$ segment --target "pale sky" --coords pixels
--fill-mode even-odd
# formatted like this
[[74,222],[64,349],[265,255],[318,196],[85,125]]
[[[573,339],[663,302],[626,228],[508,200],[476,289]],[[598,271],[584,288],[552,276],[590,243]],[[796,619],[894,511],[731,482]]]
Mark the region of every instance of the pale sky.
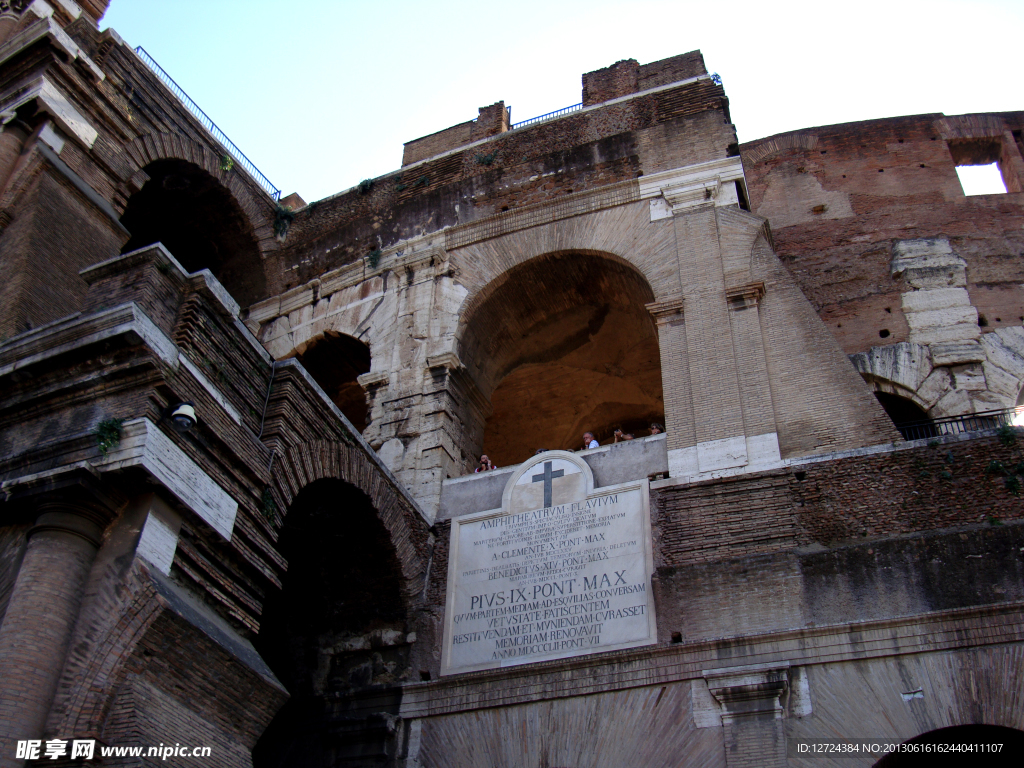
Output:
[[1024,40],[1024,2],[973,0],[969,2],[742,2],[543,0],[492,2],[308,0],[293,2],[262,0],[114,0],[100,27],[114,27],[131,46],[143,46],[284,194],[296,191],[307,201],[320,199],[401,167],[402,143],[476,117],[478,108],[503,99],[516,122],[580,102],[582,74],[631,57],[643,64],[700,48],[710,71],[721,75],[741,142],[800,128],[900,115],[939,112],[950,114],[1023,110],[1018,41]]

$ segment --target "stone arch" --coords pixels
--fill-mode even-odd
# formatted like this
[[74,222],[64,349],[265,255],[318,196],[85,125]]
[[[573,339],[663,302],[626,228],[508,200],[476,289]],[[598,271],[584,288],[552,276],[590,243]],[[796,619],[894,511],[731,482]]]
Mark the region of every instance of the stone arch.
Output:
[[[221,170],[221,159],[205,146],[178,134],[156,133],[142,136],[125,146],[125,154],[132,162],[134,172],[115,194],[115,203],[122,213],[122,222],[133,232],[128,251],[149,244],[157,237],[174,253],[171,241],[185,239],[190,230],[204,229],[204,236],[195,238],[195,243],[174,255],[182,263],[188,262],[188,252],[196,252],[198,260],[211,260],[223,250],[222,266],[204,263],[244,306],[266,295],[266,283],[263,262],[269,252],[281,247],[273,236],[274,201],[240,169]],[[182,180],[190,188],[168,186],[169,180]],[[243,257],[231,253],[240,249],[251,252]],[[192,271],[198,264],[184,264]],[[173,216],[182,217],[173,222],[166,220]]]
[[288,509],[301,491],[315,481],[323,479],[339,479],[349,483],[367,496],[390,537],[402,574],[402,593],[407,609],[411,608],[422,591],[429,551],[429,526],[415,507],[401,492],[397,481],[369,459],[357,446],[327,441],[315,441],[285,448],[274,462],[274,479],[280,508]]
[[465,292],[458,311],[462,319],[502,281],[510,270],[537,257],[560,252],[596,255],[631,266],[648,282],[657,302],[675,297],[679,294],[676,246],[672,219],[652,221],[649,202],[641,201],[512,232],[447,251],[450,261]]
[[919,394],[920,387],[933,372],[931,354],[927,347],[909,342],[901,342],[896,344],[874,347],[865,353],[860,353],[850,356],[851,362],[873,391],[898,396],[910,401],[928,413],[935,404],[935,400],[930,401]]
[[368,344],[353,336],[335,331],[328,330],[303,344],[294,354],[296,358],[339,409],[360,433],[366,430],[369,420],[369,411],[365,391],[358,381],[358,377],[369,372],[371,367],[371,349]]
[[[341,478],[320,478],[303,487],[289,506],[276,546],[289,565],[280,591],[268,596],[255,647],[291,696],[260,738],[252,757],[257,768],[295,765],[326,766],[358,756],[370,745],[375,753],[394,753],[394,739],[379,724],[399,714],[400,684],[412,678],[412,646],[417,636],[410,633],[413,616],[402,590],[403,577],[394,541],[367,494]],[[375,700],[360,713],[347,711],[346,702],[372,689]]]
[[127,182],[122,185],[115,200],[118,210],[122,211],[131,193],[145,182],[144,168],[154,162],[167,159],[176,159],[188,162],[202,169],[219,180],[230,192],[251,223],[261,244],[261,252],[266,253],[278,247],[273,232],[273,222],[275,203],[264,191],[241,170],[221,171],[222,159],[207,147],[196,142],[186,136],[169,133],[150,133],[139,137],[123,147],[126,156],[131,162],[133,171]]
[[790,149],[805,150],[812,150],[818,147],[818,136],[812,133],[801,131],[778,135],[765,140],[744,154],[743,160],[751,166],[765,161],[774,156]]
[[[539,448],[575,449],[585,428],[601,439],[609,439],[614,426],[621,425],[625,431],[639,432],[652,420],[661,421],[664,411],[658,331],[645,306],[655,299],[653,288],[635,265],[613,254],[572,250],[541,254],[511,267],[465,303],[457,331],[458,357],[492,409],[483,431],[482,449],[498,464],[519,463]],[[523,434],[523,424],[529,424],[530,434]]]

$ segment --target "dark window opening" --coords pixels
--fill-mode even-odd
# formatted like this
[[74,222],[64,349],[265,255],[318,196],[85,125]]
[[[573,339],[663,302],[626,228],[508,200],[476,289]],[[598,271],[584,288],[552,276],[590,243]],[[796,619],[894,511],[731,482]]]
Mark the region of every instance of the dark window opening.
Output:
[[925,411],[912,401],[900,396],[883,392],[874,392],[875,396],[893,423],[905,439],[910,440],[936,436],[938,431]]
[[186,161],[169,159],[154,162],[144,168],[150,178],[140,191],[130,197],[120,221],[132,235],[121,253],[126,253],[157,242],[161,243],[189,273],[208,268],[242,307],[248,306],[264,296],[266,287],[260,251],[250,222],[227,188],[206,171]]
[[358,376],[370,371],[371,355],[369,347],[361,341],[346,335],[329,332],[311,344],[297,357],[313,378],[360,433],[367,429],[369,416],[366,395],[357,380]]

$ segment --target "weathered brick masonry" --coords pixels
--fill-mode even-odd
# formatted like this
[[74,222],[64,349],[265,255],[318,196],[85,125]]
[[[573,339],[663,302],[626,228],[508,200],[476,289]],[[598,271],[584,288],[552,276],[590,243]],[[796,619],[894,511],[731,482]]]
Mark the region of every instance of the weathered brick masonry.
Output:
[[[789,764],[786,739],[834,737],[935,738],[950,726],[975,740],[1024,732],[1016,685],[1024,665],[1023,439],[1014,427],[954,433],[1011,419],[1024,387],[1024,113],[915,116],[808,129],[738,145],[724,89],[697,51],[644,65],[631,58],[582,76],[581,104],[515,128],[502,100],[479,109],[477,118],[407,143],[400,169],[308,206],[248,174],[114,31],[97,31],[106,2],[0,3],[0,265],[0,648],[0,767],[16,766],[17,740],[92,737],[101,745],[210,745],[214,766],[779,766]],[[645,436],[652,420],[667,423],[667,434],[590,455],[605,484],[650,480],[657,643],[626,650],[441,677],[452,519],[501,505],[500,473],[465,477],[485,450],[507,469],[543,448],[575,450],[585,429],[607,443],[617,425]],[[957,164],[998,162],[1008,194],[965,198],[955,176]],[[916,408],[933,440],[903,442],[890,397]],[[153,758],[121,758],[105,765],[157,765]],[[197,423],[174,421],[189,403]]]

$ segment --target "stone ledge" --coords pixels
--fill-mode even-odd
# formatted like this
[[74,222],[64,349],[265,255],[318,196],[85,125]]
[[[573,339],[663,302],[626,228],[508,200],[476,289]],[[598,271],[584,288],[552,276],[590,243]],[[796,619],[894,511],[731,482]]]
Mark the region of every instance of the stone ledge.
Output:
[[[721,675],[753,665],[768,667],[801,666],[955,650],[960,648],[1024,642],[1024,602],[958,609],[881,620],[856,622],[713,640],[637,651],[615,652],[573,660],[541,663],[528,668],[515,667],[493,672],[456,675],[437,682],[408,684],[404,688],[401,717],[417,718],[591,694],[701,679],[710,666]],[[738,663],[733,667],[720,667],[723,649]]]

